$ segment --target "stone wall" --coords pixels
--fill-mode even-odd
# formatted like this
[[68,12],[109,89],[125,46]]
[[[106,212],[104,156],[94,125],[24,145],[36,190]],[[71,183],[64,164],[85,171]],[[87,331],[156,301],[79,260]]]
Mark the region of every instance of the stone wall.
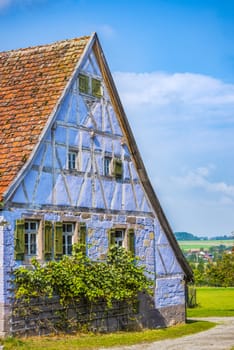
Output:
[[38,335],[55,334],[61,332],[70,333],[82,330],[90,330],[94,332],[110,332],[124,330],[134,327],[135,322],[133,312],[125,302],[114,302],[111,309],[106,309],[106,304],[100,301],[99,303],[91,305],[84,301],[65,309],[59,302],[58,298],[54,298],[38,299],[31,300],[29,304],[21,304],[18,302],[12,302],[12,306],[11,310],[12,316],[10,322],[10,334],[14,336],[25,336]]
[[186,319],[186,312],[185,305],[181,304],[183,305],[166,306],[168,307],[159,308],[158,311],[160,314],[165,323],[166,327],[172,326],[180,323],[184,323]]
[[81,330],[90,330],[94,332],[112,332],[124,330],[137,330],[147,328],[149,329],[162,328],[185,322],[185,305],[179,305],[169,306],[155,310],[153,298],[141,292],[135,311],[131,309],[126,302],[114,302],[112,309],[106,309],[106,304],[102,302],[92,305],[88,304],[84,301],[79,304],[74,305],[65,310],[60,304],[58,298],[46,299],[37,299],[33,300],[28,304],[23,305],[16,302],[12,302],[11,313],[11,318],[9,324],[9,330],[11,335],[16,336],[43,335],[64,332],[70,333]]

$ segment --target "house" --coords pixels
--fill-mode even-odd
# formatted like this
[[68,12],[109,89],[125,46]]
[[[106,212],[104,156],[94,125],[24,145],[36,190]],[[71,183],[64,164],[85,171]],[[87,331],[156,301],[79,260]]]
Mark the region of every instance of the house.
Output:
[[10,283],[12,270],[17,266],[30,264],[30,258],[35,257],[41,261],[60,257],[64,254],[71,254],[72,244],[80,240],[87,243],[87,254],[94,259],[104,259],[111,241],[135,252],[155,280],[155,288],[153,309],[147,311],[143,300],[141,309],[143,324],[152,328],[159,325],[159,317],[167,325],[185,321],[185,292],[186,282],[192,280],[192,273],[178,245],[148,177],[97,36],[94,35],[58,42],[52,44],[0,53],[0,199],[1,203],[0,220],[0,331],[2,335],[9,333],[10,307]]

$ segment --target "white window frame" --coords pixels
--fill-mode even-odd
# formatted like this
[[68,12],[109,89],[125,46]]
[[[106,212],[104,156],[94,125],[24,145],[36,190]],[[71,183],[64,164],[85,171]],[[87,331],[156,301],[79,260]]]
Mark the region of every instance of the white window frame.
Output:
[[[75,229],[75,224],[71,222],[63,222],[63,255],[71,255],[72,253],[72,248],[73,240]],[[67,228],[70,226],[71,228],[71,230]]]
[[105,156],[103,162],[103,170],[104,176],[110,176],[111,174],[111,166],[112,158],[107,156]]
[[[38,245],[38,238],[39,222],[35,220],[26,220],[25,223],[25,240],[24,238],[25,254],[27,256],[35,256],[37,255]],[[32,226],[36,225],[35,226],[35,227]]]
[[[77,170],[78,168],[78,163],[77,165],[78,159],[78,152],[76,151],[70,150],[68,151],[68,155],[67,166],[68,170]],[[71,158],[72,156],[72,160]]]

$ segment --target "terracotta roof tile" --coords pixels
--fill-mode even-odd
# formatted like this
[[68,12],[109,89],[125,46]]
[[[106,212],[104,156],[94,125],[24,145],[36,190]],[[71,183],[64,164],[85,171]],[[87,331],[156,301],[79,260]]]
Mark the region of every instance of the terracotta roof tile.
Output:
[[78,61],[85,49],[90,37],[83,37],[74,39],[62,41],[48,45],[33,47],[5,52],[0,53],[0,199],[11,183],[23,165],[37,143],[40,135],[47,121],[73,72]]

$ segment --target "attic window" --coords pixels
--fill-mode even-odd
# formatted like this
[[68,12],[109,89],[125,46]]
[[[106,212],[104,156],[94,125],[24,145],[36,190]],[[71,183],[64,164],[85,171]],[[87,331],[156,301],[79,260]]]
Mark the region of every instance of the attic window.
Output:
[[92,95],[99,98],[102,96],[101,83],[101,81],[97,79],[93,78],[92,79]]
[[89,77],[82,74],[80,74],[79,77],[79,90],[80,92],[88,94],[89,92]]
[[93,96],[97,98],[101,98],[102,96],[102,91],[101,80],[99,79],[93,78],[84,74],[80,74],[79,77],[79,91],[82,93],[87,94]]

